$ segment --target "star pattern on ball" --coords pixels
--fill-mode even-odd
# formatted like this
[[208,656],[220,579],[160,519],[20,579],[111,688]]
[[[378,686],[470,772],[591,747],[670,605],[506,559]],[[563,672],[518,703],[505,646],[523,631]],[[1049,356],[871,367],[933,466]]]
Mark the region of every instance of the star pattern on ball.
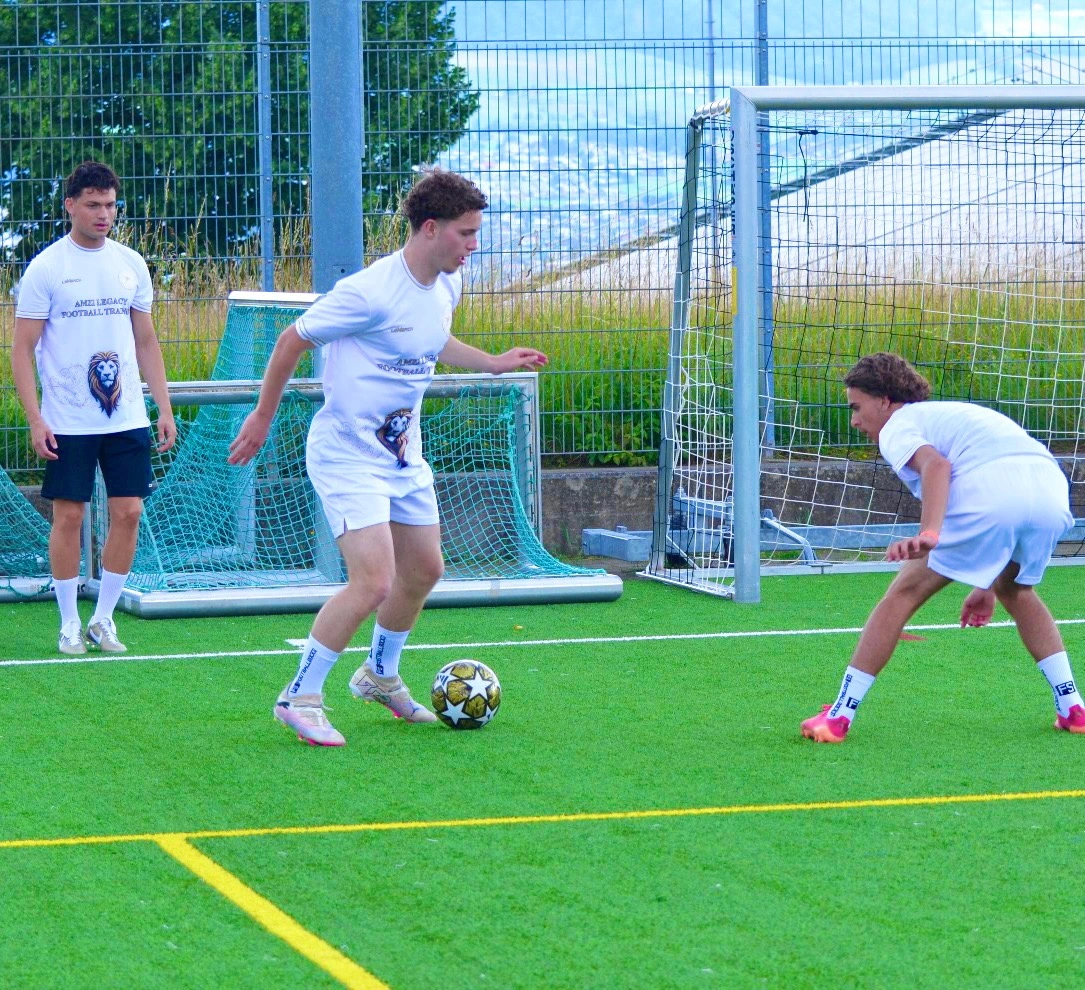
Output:
[[477,668],[475,674],[471,679],[466,679],[462,682],[469,688],[469,698],[488,694],[488,690],[492,686],[493,682],[485,677]]
[[442,716],[454,725],[458,725],[461,720],[470,720],[470,716],[464,713],[463,709],[466,702],[456,705],[449,704],[447,708],[442,712]]
[[452,729],[477,729],[489,723],[494,717],[501,703],[501,687],[496,675],[485,663],[471,659],[461,659],[446,664],[436,673],[431,695],[435,712],[440,720]]

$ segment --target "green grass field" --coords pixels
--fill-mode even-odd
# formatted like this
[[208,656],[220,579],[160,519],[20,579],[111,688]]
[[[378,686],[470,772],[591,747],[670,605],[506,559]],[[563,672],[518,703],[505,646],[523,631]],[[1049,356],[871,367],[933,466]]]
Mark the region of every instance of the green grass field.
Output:
[[[799,738],[798,723],[834,696],[857,631],[890,575],[765,579],[761,606],[742,606],[633,578],[614,604],[426,611],[405,654],[404,675],[419,696],[442,664],[461,655],[484,659],[503,679],[504,707],[480,733],[402,724],[382,708],[351,700],[346,685],[369,638],[363,632],[328,680],[331,719],[349,740],[340,751],[305,747],[271,719],[271,704],[296,665],[289,639],[305,637],[310,616],[143,621],[119,615],[127,657],[75,663],[26,663],[55,657],[56,610],[50,603],[0,604],[5,708],[0,806],[0,986],[16,988],[390,987],[395,988],[1004,987],[1073,986],[1085,983],[1085,907],[1080,878],[1085,849],[1085,739],[1054,731],[1051,694],[1009,627],[955,628],[964,589],[951,588],[918,615],[906,642],[868,697],[844,746],[817,746]],[[1085,662],[1081,571],[1053,567],[1043,586],[1081,677]]]

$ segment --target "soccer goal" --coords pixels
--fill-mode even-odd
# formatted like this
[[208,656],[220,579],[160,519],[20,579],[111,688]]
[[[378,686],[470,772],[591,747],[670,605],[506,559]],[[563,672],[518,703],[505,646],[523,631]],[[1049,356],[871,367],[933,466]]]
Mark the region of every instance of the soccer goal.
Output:
[[917,531],[919,507],[866,438],[851,430],[842,377],[862,354],[888,349],[912,361],[932,382],[932,397],[980,402],[1009,415],[1052,449],[1070,479],[1072,509],[1078,521],[1060,546],[1058,562],[1085,562],[1085,470],[1080,443],[1085,426],[1085,100],[1084,87],[1007,86],[1003,87],[747,87],[697,111],[689,123],[667,379],[652,553],[645,576],[751,602],[759,600],[762,573],[806,573],[883,567],[887,543]]
[[[145,505],[134,564],[120,603],[123,609],[145,617],[309,611],[317,608],[346,581],[342,561],[305,471],[305,444],[309,423],[324,396],[319,381],[311,377],[290,381],[265,446],[249,466],[227,465],[228,446],[257,400],[261,373],[279,332],[295,320],[316,296],[237,292],[231,296],[227,322],[211,381],[171,384],[171,399],[179,412],[178,444],[155,461],[155,489]],[[428,388],[421,415],[426,456],[434,471],[447,573],[426,602],[428,606],[612,600],[621,594],[621,579],[603,571],[571,566],[551,556],[542,545],[537,378],[535,372],[500,375],[439,375]],[[107,520],[105,491],[98,489],[91,514],[92,570],[84,593],[96,595]]]
[[3,521],[0,531],[0,601],[12,601],[42,596],[52,588],[48,555],[49,525],[12,481],[5,471],[0,470],[0,517]]

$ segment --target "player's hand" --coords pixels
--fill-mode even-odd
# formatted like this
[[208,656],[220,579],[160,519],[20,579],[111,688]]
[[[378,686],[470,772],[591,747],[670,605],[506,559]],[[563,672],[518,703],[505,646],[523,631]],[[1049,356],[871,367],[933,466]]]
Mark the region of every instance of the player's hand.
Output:
[[39,419],[35,424],[31,425],[31,438],[33,447],[38,456],[47,460],[59,460],[55,435],[49,425],[43,420]]
[[496,356],[495,361],[496,366],[494,373],[499,374],[514,371],[521,369],[534,370],[547,364],[549,360],[545,354],[532,348],[522,347],[516,347]]
[[995,596],[992,591],[977,588],[970,592],[962,605],[961,618],[961,627],[981,627],[989,623],[993,615]]
[[158,452],[165,452],[173,447],[177,438],[177,429],[173,412],[160,412],[157,419]]
[[888,561],[895,562],[916,559],[924,556],[938,545],[938,535],[932,531],[926,530],[914,536],[893,543],[887,548],[886,557]]
[[267,438],[271,422],[269,418],[254,410],[245,420],[238,434],[229,447],[227,462],[232,465],[247,465],[258,452]]

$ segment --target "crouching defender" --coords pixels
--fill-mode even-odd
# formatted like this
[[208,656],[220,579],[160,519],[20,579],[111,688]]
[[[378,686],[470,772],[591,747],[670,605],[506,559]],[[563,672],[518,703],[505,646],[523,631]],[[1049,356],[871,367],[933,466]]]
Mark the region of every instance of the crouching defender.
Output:
[[990,620],[996,596],[1013,619],[1023,643],[1052,688],[1056,709],[1055,728],[1085,735],[1085,711],[1058,628],[1035,591],[1059,539],[1072,524],[1067,481],[1053,455],[1009,418],[986,408],[962,402],[927,401],[930,385],[905,359],[880,352],[861,359],[845,377],[852,425],[878,444],[883,457],[922,504],[919,534],[890,545],[886,559],[905,563],[866,622],[835,702],[801,724],[802,735],[818,742],[838,743],[844,741],[861,700],[890,659],[907,620],[932,596],[954,580],[974,586],[962,606],[961,626],[982,626]]
[[354,696],[377,701],[408,722],[436,722],[436,716],[413,700],[399,673],[400,654],[427,596],[444,571],[433,473],[423,457],[419,421],[422,400],[438,361],[475,371],[497,374],[547,364],[544,353],[522,346],[494,356],[450,336],[453,311],[462,294],[461,268],[475,248],[487,199],[472,182],[454,173],[435,170],[418,179],[401,204],[412,229],[404,248],[341,280],[280,336],[267,366],[258,403],[231,445],[228,461],[246,465],[263,444],[287,383],[304,351],[328,344],[323,382],[325,402],[313,418],[308,437],[305,465],[347,566],[348,584],[321,607],[301,656],[298,670],[272,707],[275,718],[313,745],[342,746],[345,738],[327,721],[322,687],[330,670],[364,620],[377,611],[370,655],[349,681]]

